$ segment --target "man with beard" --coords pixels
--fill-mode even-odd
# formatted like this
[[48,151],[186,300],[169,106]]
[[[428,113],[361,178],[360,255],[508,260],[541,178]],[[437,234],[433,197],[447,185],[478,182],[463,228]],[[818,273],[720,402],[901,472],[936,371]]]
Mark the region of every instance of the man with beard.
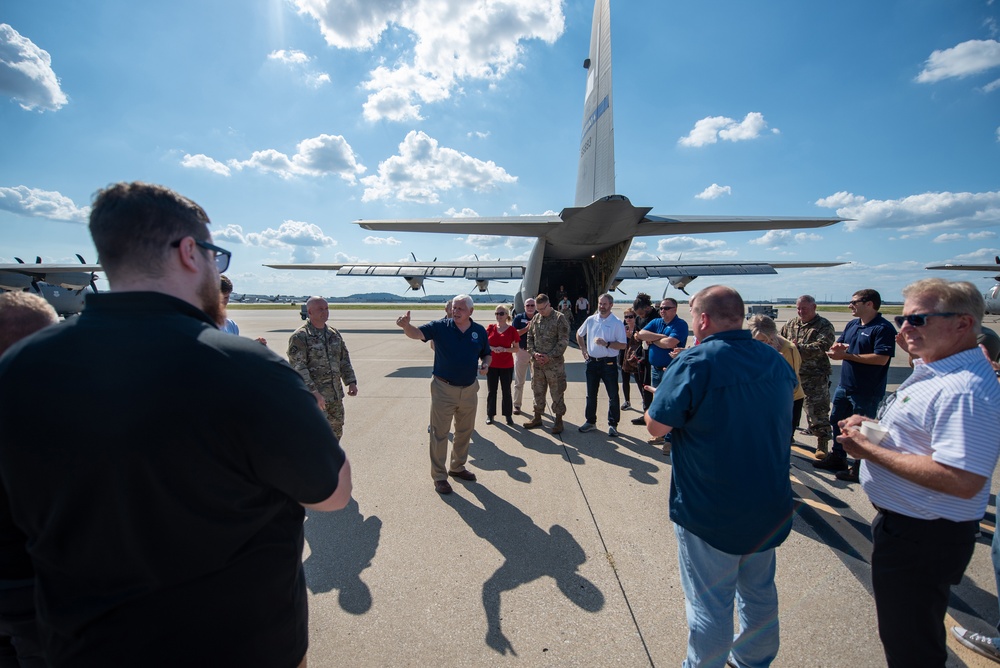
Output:
[[[221,332],[220,272],[228,267],[230,253],[211,243],[208,216],[199,205],[159,185],[117,183],[96,194],[89,227],[112,292],[89,295],[82,315],[18,343],[0,360],[0,545],[24,545],[35,573],[38,621],[47,661],[58,666],[300,665],[308,645],[307,603],[302,562],[304,508],[335,510],[346,506],[351,496],[350,468],[342,449],[299,375],[273,353],[253,341]],[[56,411],[23,388],[35,385],[44,370],[47,393],[72,398],[73,410]],[[0,559],[10,559],[11,550],[0,550]]]

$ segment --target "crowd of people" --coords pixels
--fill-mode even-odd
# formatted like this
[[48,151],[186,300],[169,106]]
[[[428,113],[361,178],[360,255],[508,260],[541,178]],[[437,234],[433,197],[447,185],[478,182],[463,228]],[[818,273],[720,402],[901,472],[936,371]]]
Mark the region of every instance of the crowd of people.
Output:
[[[229,252],[211,243],[208,214],[191,200],[160,186],[122,182],[96,194],[89,225],[112,291],[89,296],[84,314],[55,328],[56,315],[42,299],[22,293],[0,295],[0,655],[22,665],[192,665],[305,665],[308,624],[302,561],[304,511],[343,509],[352,495],[350,464],[339,443],[345,425],[344,397],[358,395],[358,382],[343,335],[329,324],[329,305],[318,296],[306,302],[308,320],[289,338],[286,364],[265,345],[238,336],[238,326],[227,315]],[[875,508],[871,575],[880,635],[889,667],[944,666],[947,596],[970,562],[1000,450],[1000,338],[982,326],[984,299],[970,283],[928,279],[908,285],[896,327],[880,314],[881,294],[871,289],[857,290],[848,303],[853,317],[839,336],[808,294],[797,299],[797,315],[780,327],[766,315],[745,323],[745,304],[735,289],[713,284],[690,298],[690,324],[677,316],[677,300],[640,294],[618,319],[611,294],[600,294],[594,314],[583,296],[564,314],[544,293],[525,300],[523,314],[498,304],[487,328],[473,320],[474,300],[466,294],[449,301],[445,317],[416,326],[408,311],[395,320],[406,336],[434,347],[428,430],[431,480],[438,495],[453,493],[449,479],[477,482],[467,465],[479,402],[479,376],[487,377],[486,424],[519,416],[529,371],[533,402],[525,429],[542,428],[548,407],[552,435],[565,431],[566,358],[571,330],[585,364],[586,398],[580,432],[597,430],[601,386],[607,398],[607,434],[618,438],[622,412],[631,408],[634,380],[648,436],[672,458],[670,505],[689,629],[685,666],[768,666],[778,654],[780,637],[775,552],[791,532],[790,447],[803,412],[816,443],[814,467],[860,485]],[[23,387],[39,369],[60,369],[46,378],[51,394],[70,394],[79,376],[92,380],[72,414],[51,414]],[[1000,637],[955,627],[957,640],[1000,663]],[[889,363],[899,347],[914,370],[887,398]],[[1000,588],[1000,541],[994,536],[993,558]],[[841,364],[838,386],[830,397],[832,362]],[[226,379],[224,393],[204,378]]]

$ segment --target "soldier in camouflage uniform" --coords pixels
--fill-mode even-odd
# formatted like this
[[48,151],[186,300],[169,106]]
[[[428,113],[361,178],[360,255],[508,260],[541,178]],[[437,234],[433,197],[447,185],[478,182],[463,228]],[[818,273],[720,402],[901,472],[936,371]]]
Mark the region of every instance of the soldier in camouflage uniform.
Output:
[[343,401],[345,384],[348,396],[356,396],[358,391],[356,378],[345,342],[338,331],[328,326],[329,306],[323,297],[311,297],[306,304],[309,320],[290,336],[287,354],[289,363],[302,376],[308,389],[315,395],[320,408],[324,411],[337,438],[341,439],[345,420]]
[[551,433],[556,434],[563,432],[563,422],[562,417],[566,411],[564,400],[564,394],[566,387],[566,377],[563,357],[568,344],[570,327],[568,318],[553,308],[547,295],[540,294],[535,299],[537,312],[528,326],[527,339],[527,351],[531,355],[532,373],[532,390],[534,394],[534,419],[522,425],[527,429],[540,428],[545,407],[545,396],[547,388],[551,396],[553,413],[555,417]]
[[802,360],[799,372],[802,388],[806,395],[805,404],[807,419],[811,433],[817,438],[815,457],[820,460],[828,454],[832,435],[832,428],[829,421],[830,413],[830,384],[831,364],[827,352],[835,342],[836,336],[834,327],[830,321],[818,315],[815,299],[809,295],[803,295],[796,301],[797,317],[792,318],[781,328],[781,335],[796,345],[801,355]]

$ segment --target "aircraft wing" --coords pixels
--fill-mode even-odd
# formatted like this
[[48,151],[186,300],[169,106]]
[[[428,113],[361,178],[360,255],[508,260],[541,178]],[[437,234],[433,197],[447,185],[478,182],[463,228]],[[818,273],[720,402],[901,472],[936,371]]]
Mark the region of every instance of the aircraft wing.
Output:
[[45,282],[72,290],[80,290],[93,285],[94,277],[93,272],[104,271],[100,264],[72,263],[18,263],[14,264],[0,264],[0,289],[7,290],[21,290],[31,287],[37,282]]
[[928,270],[944,270],[967,271],[978,271],[995,272],[1000,271],[1000,257],[995,264],[953,264],[947,263],[940,265],[931,265],[924,268]]
[[525,266],[524,262],[498,261],[490,262],[486,261],[418,262],[334,264],[311,263],[297,264],[268,264],[264,266],[281,270],[304,270],[302,269],[337,271],[338,276],[398,277],[406,278],[420,277],[427,278],[463,278],[473,280],[492,280],[519,279],[523,277]]
[[845,264],[844,262],[754,262],[732,263],[670,263],[659,261],[624,261],[617,275],[618,279],[670,278],[692,276],[753,275],[776,274],[778,269],[829,267]]
[[635,236],[651,236],[752,231],[763,231],[777,229],[796,229],[825,227],[846,220],[838,217],[814,218],[786,217],[763,217],[741,216],[722,217],[702,216],[663,216],[647,214],[639,223]]
[[16,263],[14,264],[0,264],[0,272],[13,272],[28,275],[37,275],[42,276],[47,273],[78,272],[99,272],[104,270],[100,264],[62,263]]

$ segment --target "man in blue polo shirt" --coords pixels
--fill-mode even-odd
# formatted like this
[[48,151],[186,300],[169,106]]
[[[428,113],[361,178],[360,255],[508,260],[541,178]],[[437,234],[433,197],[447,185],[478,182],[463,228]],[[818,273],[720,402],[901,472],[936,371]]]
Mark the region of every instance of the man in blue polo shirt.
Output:
[[[453,492],[447,476],[471,482],[476,480],[476,475],[465,468],[478,405],[478,375],[485,375],[490,364],[491,356],[486,330],[471,319],[474,303],[471,297],[463,294],[455,297],[452,302],[452,317],[434,321],[415,327],[410,322],[410,311],[396,319],[396,323],[410,339],[436,342],[431,387],[430,436],[431,472],[436,491],[441,495]],[[447,460],[448,437],[454,419],[454,438],[450,465]]]
[[[647,413],[647,430],[655,437],[673,433],[672,466],[669,515],[675,526],[682,587],[685,593],[689,632],[686,666],[719,665],[730,657],[734,665],[767,666],[773,661],[779,648],[778,599],[775,584],[775,549],[790,533],[793,504],[788,474],[792,425],[788,419],[797,380],[794,371],[774,349],[756,340],[743,328],[744,301],[734,289],[718,285],[701,290],[690,301],[693,333],[702,342],[672,361]],[[734,640],[733,629],[734,601],[738,601],[740,629]]]
[[878,407],[885,393],[888,369],[896,347],[896,329],[878,311],[881,305],[880,293],[872,289],[864,289],[856,292],[849,303],[851,311],[857,318],[849,322],[828,353],[831,360],[842,361],[841,377],[833,397],[830,419],[833,435],[832,451],[823,459],[812,463],[815,468],[837,472],[837,478],[848,482],[858,482],[860,460],[856,460],[849,469],[843,445],[836,439],[842,434],[838,423],[853,415],[860,415],[870,418],[876,417]]
[[[662,380],[664,372],[673,358],[671,352],[677,348],[685,347],[688,336],[688,324],[677,316],[677,300],[670,298],[664,298],[659,305],[659,317],[653,319],[637,333],[637,338],[648,344],[647,358],[650,368],[650,383],[652,387],[658,388]],[[650,439],[648,443],[655,445],[663,445],[665,454],[669,450],[664,437]]]

